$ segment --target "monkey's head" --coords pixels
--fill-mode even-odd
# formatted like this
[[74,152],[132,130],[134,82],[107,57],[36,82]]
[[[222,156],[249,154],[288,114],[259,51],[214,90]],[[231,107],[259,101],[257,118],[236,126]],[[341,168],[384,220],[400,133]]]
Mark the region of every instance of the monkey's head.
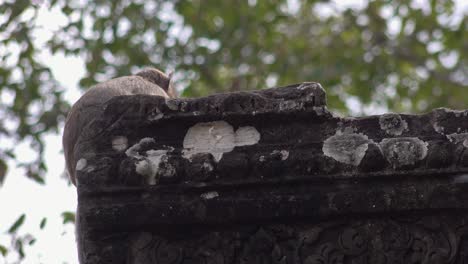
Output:
[[154,68],[147,68],[137,73],[136,75],[141,77],[159,86],[167,93],[169,97],[173,98],[177,97],[176,94],[175,90],[173,86],[172,77],[172,73],[168,75],[167,75],[159,70]]

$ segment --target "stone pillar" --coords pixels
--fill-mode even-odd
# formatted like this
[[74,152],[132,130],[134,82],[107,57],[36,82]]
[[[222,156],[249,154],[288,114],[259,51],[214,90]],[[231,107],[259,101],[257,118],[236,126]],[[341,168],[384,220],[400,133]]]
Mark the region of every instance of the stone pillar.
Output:
[[324,89],[317,83],[302,84],[259,91],[221,94],[195,99],[166,99],[153,96],[122,96],[108,101],[104,114],[98,117],[84,130],[75,149],[75,155],[79,158],[77,172],[79,202],[77,235],[81,263],[144,264],[189,264],[196,263],[229,264],[400,263],[468,263],[468,112],[439,109],[423,115],[388,114],[358,118],[337,116],[327,110]]

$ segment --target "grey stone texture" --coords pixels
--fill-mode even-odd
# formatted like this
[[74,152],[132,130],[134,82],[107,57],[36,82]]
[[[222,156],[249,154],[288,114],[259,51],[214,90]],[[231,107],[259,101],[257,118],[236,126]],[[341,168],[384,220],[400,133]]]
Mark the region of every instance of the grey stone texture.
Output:
[[81,132],[74,150],[79,203],[77,229],[80,263],[171,264],[182,263],[241,264],[392,263],[468,263],[468,111],[437,109],[423,115],[391,114],[355,118],[338,116],[326,110],[326,93],[318,83],[304,83],[252,92],[228,93],[193,99],[171,99],[147,95],[119,96],[109,101],[101,115],[96,116]]

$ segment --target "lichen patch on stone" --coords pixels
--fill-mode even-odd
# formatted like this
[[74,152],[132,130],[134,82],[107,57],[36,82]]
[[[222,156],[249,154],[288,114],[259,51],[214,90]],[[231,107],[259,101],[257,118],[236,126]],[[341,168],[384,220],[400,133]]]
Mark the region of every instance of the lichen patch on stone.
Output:
[[451,133],[453,134],[446,135],[447,139],[451,142],[457,144],[462,143],[464,147],[468,148],[468,133]]
[[79,159],[76,165],[75,170],[77,171],[81,171],[87,173],[89,173],[95,170],[95,166],[88,164],[87,160],[83,158],[82,158],[80,159]]
[[87,160],[82,158],[78,160],[76,164],[76,168],[75,166],[76,171],[80,171],[84,169],[87,165]]
[[[158,183],[158,172],[160,168],[160,164],[162,160],[166,157],[168,150],[147,150],[145,156],[139,156],[140,160],[136,163],[136,171],[137,173],[146,177],[147,184],[154,185]],[[162,175],[169,177],[175,174],[175,169],[170,169],[166,172],[172,175]]]
[[218,197],[219,195],[219,193],[215,191],[210,191],[212,192],[207,192],[200,195],[200,197],[206,200],[212,199]]
[[156,121],[162,119],[164,116],[164,114],[159,107],[155,106],[154,108],[153,106],[147,114],[147,119],[150,121]]
[[317,83],[309,82],[305,82],[301,84],[297,87],[297,89],[302,90],[308,89],[311,88],[315,88],[320,86],[321,88],[321,85]]
[[214,168],[212,164],[208,162],[204,162],[202,166],[205,171],[210,172],[214,170]]
[[112,148],[117,151],[120,152],[121,152],[127,149],[128,145],[128,139],[124,136],[117,136],[112,138]]
[[433,123],[433,128],[436,132],[440,134],[445,135],[444,130],[446,129],[442,126],[441,126],[436,122]]
[[[174,167],[168,161],[167,153],[175,149],[172,147],[164,146],[165,149],[148,149],[148,145],[155,143],[155,139],[147,137],[142,139],[136,144],[131,147],[125,152],[127,156],[136,159],[135,168],[136,173],[146,177],[146,183],[150,185],[154,185],[158,183],[160,177],[170,177],[174,176],[176,172]],[[162,167],[161,163],[164,163]]]
[[138,174],[143,175],[150,175],[151,173],[151,165],[148,160],[144,159],[145,160],[141,160],[135,164],[135,169]]
[[165,101],[166,104],[168,108],[174,111],[180,110],[179,109],[179,104],[177,99],[170,99],[166,98]]
[[368,148],[368,144],[372,142],[367,136],[361,133],[344,133],[338,130],[335,135],[330,137],[325,140],[323,146],[322,150],[325,155],[334,159],[337,161],[347,164],[358,166],[365,155]]
[[279,105],[279,109],[280,111],[295,110],[299,110],[304,108],[304,103],[300,101],[290,100],[283,100],[285,101],[281,101]]
[[163,155],[160,161],[160,164],[157,173],[158,176],[159,174],[159,177],[167,178],[171,178],[176,175],[176,169],[173,164],[169,162],[169,158],[167,155]]
[[408,125],[406,121],[398,114],[392,113],[387,113],[389,114],[384,114],[380,116],[379,121],[380,128],[386,132],[387,134],[396,136],[400,135],[405,131],[408,129]]
[[328,110],[327,110],[326,106],[314,106],[313,109],[318,116],[322,116],[323,115],[328,114]]
[[457,117],[468,116],[468,110],[459,110],[451,109],[443,107],[437,109],[438,111],[442,111],[446,113],[452,113]]
[[259,142],[260,138],[260,135],[256,128],[251,126],[243,126],[245,127],[240,127],[236,130],[235,137],[235,146],[240,146],[253,145]]
[[423,141],[418,138],[414,137],[405,137],[403,138],[386,138],[381,141],[380,146],[385,157],[392,165],[395,169],[403,166],[414,165],[418,161],[423,160],[427,155],[428,147],[428,143]]
[[341,122],[338,122],[338,126],[339,128],[336,133],[336,135],[348,134],[352,134],[357,132],[357,131],[356,127],[351,126],[347,126]]
[[213,122],[199,123],[189,129],[184,139],[183,144],[184,148],[183,152],[185,157],[188,158],[197,153],[211,153],[216,161],[219,161],[224,153],[232,151],[235,146],[235,136],[233,128],[231,125],[224,121],[217,121]]
[[125,154],[129,157],[138,158],[142,158],[142,155],[139,154],[139,151],[141,151],[143,145],[148,144],[154,143],[155,141],[155,139],[147,137],[142,139],[136,144],[126,150]]
[[217,162],[221,159],[224,153],[232,151],[237,146],[253,145],[258,143],[260,139],[260,133],[252,126],[240,127],[235,133],[232,126],[225,121],[215,121],[213,122],[197,123],[188,130],[183,142],[183,148],[184,146],[183,154],[185,158],[190,159],[194,155],[200,153],[210,153]]
[[273,155],[277,155],[279,154],[280,156],[282,161],[286,160],[289,156],[289,151],[285,150],[275,150],[270,154]]

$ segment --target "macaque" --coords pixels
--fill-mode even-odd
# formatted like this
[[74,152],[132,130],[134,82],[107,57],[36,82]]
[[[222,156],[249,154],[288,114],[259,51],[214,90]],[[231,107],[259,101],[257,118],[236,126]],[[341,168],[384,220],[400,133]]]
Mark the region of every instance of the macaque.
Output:
[[77,161],[74,155],[74,148],[81,133],[86,126],[94,120],[94,118],[104,111],[103,105],[115,96],[127,95],[144,94],[161,96],[167,98],[171,98],[175,97],[175,91],[172,84],[171,77],[156,69],[152,68],[142,70],[135,75],[116,78],[96,85],[87,90],[83,96],[73,105],[66,119],[62,141],[66,164],[66,169],[73,184],[76,185],[75,169]]

